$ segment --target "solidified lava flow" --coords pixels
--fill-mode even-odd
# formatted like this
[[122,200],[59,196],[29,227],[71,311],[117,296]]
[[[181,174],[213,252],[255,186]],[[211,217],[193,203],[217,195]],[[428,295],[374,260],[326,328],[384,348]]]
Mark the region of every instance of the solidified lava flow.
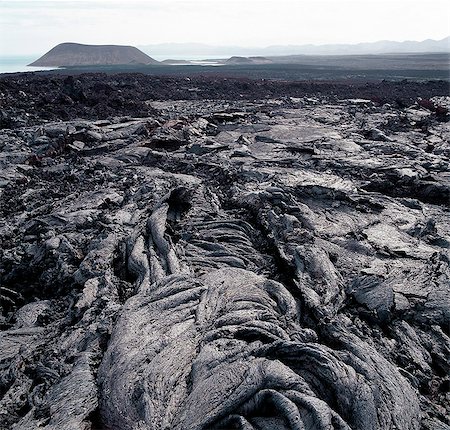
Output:
[[123,75],[88,74],[79,76],[19,75],[0,77],[0,428],[19,430],[52,429],[88,430],[199,429],[449,429],[450,281],[450,143],[448,83],[440,82],[416,83],[294,83],[199,77],[193,79]]

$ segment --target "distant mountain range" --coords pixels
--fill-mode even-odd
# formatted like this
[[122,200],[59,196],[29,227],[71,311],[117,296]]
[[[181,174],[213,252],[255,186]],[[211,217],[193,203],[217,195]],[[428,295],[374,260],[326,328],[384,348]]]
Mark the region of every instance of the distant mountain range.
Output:
[[198,43],[169,43],[140,46],[141,50],[151,55],[172,57],[191,56],[218,56],[223,55],[224,57],[237,56],[266,56],[289,55],[357,55],[370,54],[401,53],[450,52],[450,36],[441,40],[407,41],[402,42],[388,41],[381,41],[370,43],[349,44],[307,45],[275,45],[262,48],[257,48],[233,46],[216,46]]
[[37,60],[29,65],[31,66],[46,67],[80,66],[103,65],[145,65],[158,64],[158,62],[135,47],[131,46],[107,45],[86,45],[75,43],[63,43],[56,46]]

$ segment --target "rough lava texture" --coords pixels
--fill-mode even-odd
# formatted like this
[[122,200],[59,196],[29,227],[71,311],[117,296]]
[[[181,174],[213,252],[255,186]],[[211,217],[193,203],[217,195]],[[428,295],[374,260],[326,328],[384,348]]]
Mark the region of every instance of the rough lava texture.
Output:
[[[59,119],[56,103],[49,119],[47,109],[20,103],[53,95],[39,92],[31,77],[25,78],[30,92],[13,77],[0,79],[3,125],[0,135],[0,301],[0,428],[16,430],[161,429],[402,429],[449,430],[450,200],[448,98],[445,84],[422,84],[423,94],[416,92],[419,84],[402,84],[407,104],[357,97],[357,88],[349,87],[348,94],[312,94],[273,83],[286,91],[275,98],[259,87],[259,97],[177,99],[130,100],[104,110],[106,118],[89,117],[89,87],[101,77],[64,78],[73,103]],[[136,76],[106,77],[104,86],[122,85],[132,91]],[[161,79],[159,92],[173,92],[191,82]],[[219,78],[202,85],[221,87]],[[223,89],[236,83],[223,79]],[[136,106],[145,106],[137,116]]]

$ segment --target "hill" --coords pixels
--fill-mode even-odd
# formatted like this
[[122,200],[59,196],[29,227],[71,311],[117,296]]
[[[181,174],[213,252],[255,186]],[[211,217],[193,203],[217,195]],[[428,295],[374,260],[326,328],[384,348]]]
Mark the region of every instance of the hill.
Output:
[[269,64],[273,62],[273,61],[264,57],[250,57],[234,56],[225,61],[226,64],[244,65],[255,64]]
[[63,43],[56,46],[37,60],[29,65],[31,66],[48,67],[77,66],[102,65],[119,65],[140,64],[145,65],[158,64],[158,62],[135,47],[131,46],[109,45],[87,45],[75,43]]

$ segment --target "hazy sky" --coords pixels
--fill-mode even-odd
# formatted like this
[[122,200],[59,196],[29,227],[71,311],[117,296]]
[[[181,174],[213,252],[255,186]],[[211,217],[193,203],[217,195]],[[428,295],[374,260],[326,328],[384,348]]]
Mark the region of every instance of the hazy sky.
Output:
[[140,45],[169,42],[197,42],[219,45],[264,46],[275,44],[296,44],[353,43],[383,40],[406,40],[441,39],[450,35],[450,1],[442,0],[277,0],[271,1],[249,0],[150,0],[112,1],[104,0],[86,1],[82,0],[24,1],[13,0],[5,1],[0,0],[0,55],[25,54],[42,54],[60,42],[75,42],[97,44],[125,44]]

